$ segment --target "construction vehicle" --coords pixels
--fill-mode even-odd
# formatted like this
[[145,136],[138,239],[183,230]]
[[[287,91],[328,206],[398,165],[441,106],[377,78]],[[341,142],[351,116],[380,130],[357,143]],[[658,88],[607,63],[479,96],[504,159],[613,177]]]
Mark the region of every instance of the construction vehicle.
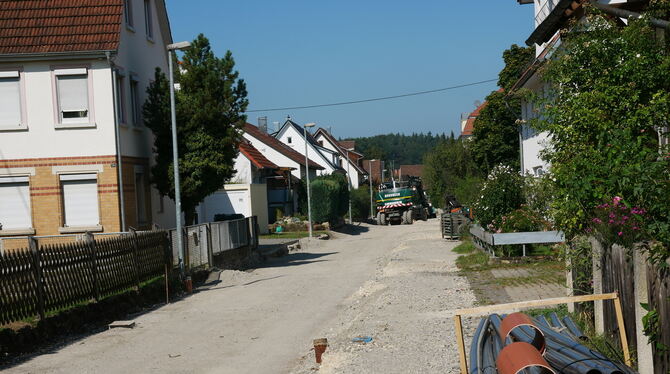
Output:
[[416,219],[427,220],[429,214],[428,209],[429,206],[422,187],[422,183],[420,177],[410,177],[405,181],[397,181],[393,180],[380,185],[376,201],[377,213],[376,220],[378,225],[383,225],[395,223],[412,224]]

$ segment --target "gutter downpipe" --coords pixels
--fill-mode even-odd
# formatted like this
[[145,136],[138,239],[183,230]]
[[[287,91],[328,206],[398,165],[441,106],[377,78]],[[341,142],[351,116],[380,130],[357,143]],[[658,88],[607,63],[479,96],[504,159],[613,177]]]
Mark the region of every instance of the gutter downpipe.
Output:
[[[611,15],[623,18],[630,19],[640,19],[644,17],[641,14],[627,10],[618,8],[608,5],[595,2],[591,2],[591,5],[600,10]],[[650,18],[650,23],[655,26],[659,28],[666,29],[670,29],[670,21],[663,20],[655,18]]]
[[119,104],[117,99],[118,97],[116,82],[117,82],[117,72],[113,61],[109,52],[105,52],[106,57],[111,69],[114,113],[115,135],[115,142],[117,158],[117,181],[118,185],[121,225],[121,231],[126,232],[125,203],[123,177],[121,148],[120,129],[118,114],[118,108]]

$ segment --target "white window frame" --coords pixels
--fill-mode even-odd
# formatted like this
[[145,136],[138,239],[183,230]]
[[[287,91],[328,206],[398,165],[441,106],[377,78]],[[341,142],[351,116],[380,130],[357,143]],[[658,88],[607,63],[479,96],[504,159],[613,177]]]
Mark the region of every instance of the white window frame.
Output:
[[[143,166],[135,166],[134,171],[134,177],[133,179],[135,191],[136,213],[136,221],[137,225],[143,225],[147,224],[148,220],[148,211],[146,207],[147,203],[146,184],[146,178]],[[138,188],[138,175],[141,179],[141,187],[143,188]],[[139,197],[141,193],[142,198]]]
[[122,68],[116,67],[116,89],[117,111],[118,120],[120,125],[128,125],[127,114],[125,84],[125,72]]
[[[83,169],[74,173],[59,173],[58,176],[59,187],[61,192],[61,226],[58,231],[62,234],[66,233],[91,232],[98,232],[103,231],[100,221],[101,221],[100,198],[98,190],[99,181],[99,177],[97,170],[85,171]],[[94,181],[96,186],[96,190],[97,214],[98,222],[87,225],[67,225],[65,194],[63,188],[63,181]]]
[[28,189],[28,200],[29,208],[28,206],[29,225],[26,227],[7,229],[0,229],[0,236],[7,235],[34,235],[35,231],[33,227],[32,202],[30,191],[30,175],[34,175],[34,173],[23,173],[19,174],[0,174],[0,187],[4,184],[8,184],[25,183]]
[[144,12],[145,26],[145,30],[146,38],[153,43],[154,39],[153,20],[152,7],[151,0],[144,0]]
[[[52,78],[52,91],[54,110],[55,129],[82,128],[87,128],[96,127],[93,94],[93,80],[90,65],[72,65],[68,66],[51,66]],[[88,115],[86,121],[63,121],[60,107],[60,103],[58,83],[58,77],[68,75],[86,75],[87,83],[87,105]]]
[[124,13],[126,28],[131,31],[135,33],[134,23],[133,10],[132,8],[133,4],[133,0],[124,0]]
[[129,94],[130,98],[130,116],[132,123],[133,127],[139,127],[143,124],[142,121],[142,106],[140,100],[139,81],[139,77],[135,74],[131,73],[130,76]]
[[7,67],[0,69],[0,79],[5,78],[18,78],[19,92],[19,106],[20,122],[15,125],[0,125],[0,132],[5,131],[28,131],[27,120],[25,88],[25,76],[22,67]]

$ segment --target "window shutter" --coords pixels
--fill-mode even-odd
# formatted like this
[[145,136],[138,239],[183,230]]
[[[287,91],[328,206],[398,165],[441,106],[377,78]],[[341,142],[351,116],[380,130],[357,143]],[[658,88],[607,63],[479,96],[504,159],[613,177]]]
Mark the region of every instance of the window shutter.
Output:
[[[70,121],[78,121],[87,120],[88,116],[88,84],[87,75],[58,75],[58,95],[61,117],[65,122]],[[68,112],[83,112],[73,116],[64,116]]]
[[0,126],[16,126],[21,124],[21,114],[20,91],[18,73],[16,77],[0,77]]
[[2,226],[2,230],[25,229],[32,227],[31,216],[31,207],[28,177],[13,177],[9,178],[0,178],[0,223]]
[[99,215],[97,185],[97,181],[94,174],[81,174],[77,175],[61,175],[61,184],[62,188],[65,220],[65,226],[71,227],[82,226],[95,226],[99,224]]

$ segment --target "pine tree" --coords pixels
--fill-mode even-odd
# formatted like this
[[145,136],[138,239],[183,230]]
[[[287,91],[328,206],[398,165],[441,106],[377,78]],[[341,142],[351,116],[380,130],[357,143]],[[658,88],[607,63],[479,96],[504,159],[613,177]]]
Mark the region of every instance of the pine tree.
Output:
[[[196,207],[204,198],[221,188],[234,174],[234,160],[237,156],[243,126],[246,120],[244,113],[248,104],[246,86],[234,68],[235,62],[229,50],[223,58],[217,58],[211,50],[209,40],[200,33],[183,56],[180,68],[175,73],[180,89],[175,93],[182,208],[186,218],[186,224],[193,223]],[[174,199],[174,188],[169,93],[169,83],[164,73],[157,68],[154,81],[147,89],[148,97],[143,107],[143,112],[146,126],[152,130],[155,136],[154,147],[157,162],[152,168],[152,182],[162,194]]]

